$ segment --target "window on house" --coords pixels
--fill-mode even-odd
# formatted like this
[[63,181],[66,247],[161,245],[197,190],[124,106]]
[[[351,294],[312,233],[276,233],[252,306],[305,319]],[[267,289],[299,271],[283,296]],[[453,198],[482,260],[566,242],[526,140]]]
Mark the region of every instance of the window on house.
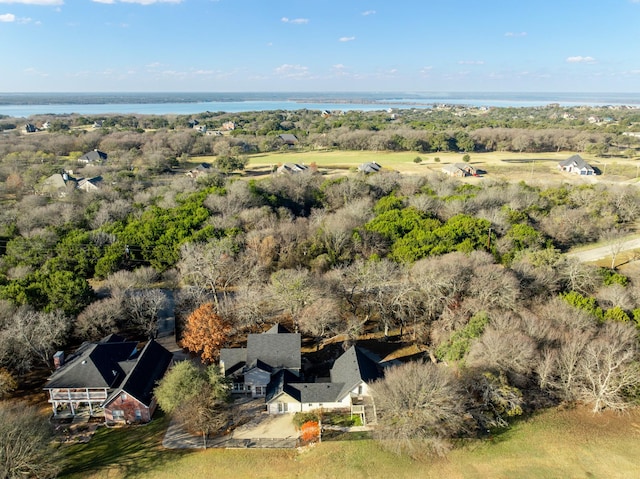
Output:
[[112,411],[112,415],[114,420],[117,420],[124,419],[124,410],[117,410],[117,409]]
[[126,401],[127,399],[128,398],[126,393],[122,393],[121,396],[121,401]]
[[142,419],[142,417],[141,410],[137,409],[135,411],[135,420],[138,421]]
[[266,393],[266,386],[256,386],[255,389],[255,394],[258,396],[264,396]]

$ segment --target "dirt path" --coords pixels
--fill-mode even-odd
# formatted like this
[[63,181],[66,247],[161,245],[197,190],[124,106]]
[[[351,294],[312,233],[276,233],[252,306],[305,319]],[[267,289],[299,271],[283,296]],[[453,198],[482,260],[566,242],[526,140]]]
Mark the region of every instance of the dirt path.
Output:
[[[580,262],[594,262],[612,256],[612,245],[604,245],[580,251],[567,253],[568,256],[577,258]],[[640,249],[640,239],[635,234],[627,240],[621,245],[618,255],[631,250]]]

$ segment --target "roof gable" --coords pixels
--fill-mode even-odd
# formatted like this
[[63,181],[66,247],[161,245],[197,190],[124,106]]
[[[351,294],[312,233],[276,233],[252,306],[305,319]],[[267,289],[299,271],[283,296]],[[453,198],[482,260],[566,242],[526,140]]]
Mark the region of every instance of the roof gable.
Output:
[[559,165],[561,167],[567,167],[572,166],[578,169],[594,170],[580,155],[576,154],[567,159],[560,162]]
[[276,331],[273,328],[266,333],[258,334],[249,334],[247,341],[247,348],[246,364],[250,367],[254,366],[258,360],[275,369],[279,368],[296,369],[301,369],[301,356],[300,352],[301,342],[301,335],[298,333],[284,333]]
[[109,402],[121,392],[125,392],[135,398],[146,406],[150,406],[153,396],[153,391],[157,383],[164,375],[172,360],[173,356],[170,352],[154,340],[150,340],[140,353],[138,357],[129,361],[130,370],[117,391],[113,393],[105,403]]
[[103,152],[96,149],[85,154],[78,158],[78,161],[83,162],[89,163],[96,162],[101,162],[107,160],[108,156],[107,154]]
[[353,345],[335,361],[330,374],[332,383],[341,383],[345,384],[339,397],[343,397],[347,392],[352,390],[361,382],[369,382],[381,378],[383,375],[380,365],[366,354],[363,350]]
[[62,367],[54,372],[45,385],[45,389],[58,388],[110,388],[117,387],[126,375],[120,363],[131,358],[136,351],[137,342],[113,341],[102,343],[84,343],[69,359]]

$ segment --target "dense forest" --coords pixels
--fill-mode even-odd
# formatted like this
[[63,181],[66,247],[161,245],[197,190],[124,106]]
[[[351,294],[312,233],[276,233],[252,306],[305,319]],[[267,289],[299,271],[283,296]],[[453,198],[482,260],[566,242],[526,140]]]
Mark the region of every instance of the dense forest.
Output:
[[[4,389],[30,369],[50,367],[53,352],[118,331],[140,339],[154,335],[159,311],[166,305],[165,289],[175,290],[176,314],[181,321],[204,303],[212,303],[238,337],[279,320],[291,325],[320,347],[334,337],[352,344],[369,332],[417,346],[427,360],[446,366],[455,383],[453,417],[468,417],[466,423],[453,425],[447,434],[506,425],[510,417],[562,402],[585,401],[595,410],[627,408],[639,399],[638,327],[640,323],[640,284],[614,270],[580,263],[564,254],[570,247],[606,239],[614,252],[617,238],[634,228],[640,214],[640,195],[635,185],[533,185],[489,180],[472,184],[440,176],[402,175],[393,171],[326,178],[315,170],[254,180],[221,169],[196,180],[185,176],[183,168],[198,155],[229,157],[284,148],[277,136],[285,131],[299,137],[297,148],[433,151],[562,151],[635,152],[637,138],[621,133],[639,130],[640,112],[627,109],[584,110],[551,108],[482,110],[455,108],[414,111],[335,114],[324,117],[312,111],[199,115],[197,119],[212,131],[232,120],[236,128],[222,135],[204,135],[189,128],[189,117],[57,117],[46,133],[26,134],[8,129],[17,119],[0,119],[7,131],[0,135],[0,175],[3,206],[0,217],[0,368]],[[36,194],[42,179],[65,168],[78,168],[77,157],[96,148],[109,153],[105,165],[83,167],[85,176],[102,175],[103,186],[95,192],[69,191],[62,196]],[[101,129],[77,128],[104,119]],[[588,122],[593,115],[601,118],[599,125]]]

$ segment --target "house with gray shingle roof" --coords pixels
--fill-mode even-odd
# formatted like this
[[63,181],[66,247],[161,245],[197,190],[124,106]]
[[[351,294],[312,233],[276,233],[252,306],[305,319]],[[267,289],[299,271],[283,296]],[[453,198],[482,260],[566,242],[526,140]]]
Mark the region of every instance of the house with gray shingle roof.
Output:
[[330,382],[304,383],[296,376],[290,376],[284,371],[275,376],[267,388],[266,401],[268,413],[279,414],[290,412],[305,412],[318,409],[333,410],[339,409],[364,414],[364,408],[354,410],[354,406],[364,404],[365,398],[369,396],[368,383],[383,377],[383,370],[379,363],[360,347],[352,346],[335,361],[331,371]]
[[65,414],[74,416],[86,410],[92,417],[103,413],[108,421],[144,422],[150,420],[155,408],[153,389],[157,381],[161,379],[171,362],[172,354],[152,339],[140,352],[137,348],[138,343],[134,341],[125,341],[121,336],[111,335],[96,343],[83,343],[66,362],[60,360],[61,354],[57,352],[58,368],[50,377],[44,387],[52,407],[54,416]]
[[292,146],[296,145],[299,141],[297,137],[293,134],[280,134],[279,137],[285,145]]
[[310,169],[305,165],[294,163],[285,163],[277,168],[276,172],[279,174],[292,174],[304,172]]
[[253,397],[264,397],[268,413],[273,414],[310,411],[317,409],[333,410],[337,409],[348,410],[364,416],[364,409],[353,409],[369,396],[368,383],[383,377],[383,370],[378,361],[363,349],[352,346],[335,361],[330,374],[330,381],[305,382],[301,374],[301,338],[299,333],[291,333],[280,325],[276,324],[266,332],[259,334],[248,334],[247,348],[230,348],[222,349],[220,355],[220,365],[222,372],[233,380],[233,392],[251,395]]
[[375,360],[364,350],[356,346],[351,346],[344,354],[337,358],[331,370],[331,379],[332,383],[341,383],[343,386],[338,399],[341,401],[348,397],[359,397],[369,395],[368,383],[372,382],[383,377],[383,370],[379,363]]
[[157,406],[156,400],[153,391],[159,381],[173,362],[173,355],[166,349],[154,340],[150,340],[145,346],[137,357],[128,362],[132,363],[129,371],[119,387],[111,393],[103,405],[106,423],[124,422],[128,423],[139,422],[149,422]]
[[96,149],[93,150],[79,157],[77,161],[84,164],[97,164],[95,165],[103,164],[108,159],[108,155],[105,153]]
[[88,192],[93,192],[99,190],[103,180],[102,176],[97,176],[90,178],[82,178],[77,181],[77,188],[83,191]]
[[367,162],[358,166],[358,171],[368,174],[372,173],[376,173],[380,171],[382,167],[378,163],[374,162]]
[[595,171],[593,167],[586,162],[580,155],[576,154],[558,163],[558,168],[559,170],[579,175],[595,175]]
[[220,353],[220,363],[221,369],[226,376],[233,378],[233,392],[249,393],[253,397],[264,397],[272,376],[281,370],[286,370],[297,376],[300,374],[301,364],[300,348],[301,344],[301,335],[297,333],[291,333],[280,325],[276,324],[266,332],[259,334],[248,334],[247,348],[223,348]]
[[64,172],[62,173],[56,173],[43,180],[38,186],[37,189],[40,194],[46,195],[63,197],[75,190],[77,186],[77,180],[68,173]]

